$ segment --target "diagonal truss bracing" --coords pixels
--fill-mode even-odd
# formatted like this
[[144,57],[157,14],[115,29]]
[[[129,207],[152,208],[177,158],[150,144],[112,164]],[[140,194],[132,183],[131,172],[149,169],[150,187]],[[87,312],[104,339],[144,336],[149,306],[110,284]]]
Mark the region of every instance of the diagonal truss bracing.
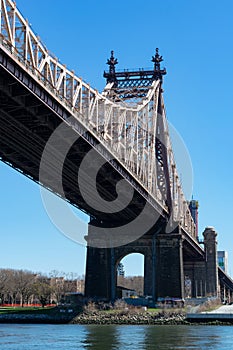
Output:
[[154,199],[160,203],[171,214],[174,221],[180,222],[184,229],[195,238],[195,226],[182,190],[177,171],[170,140],[160,80],[155,80],[149,88],[146,96],[133,106],[124,102],[109,100],[107,91],[112,89],[110,82],[102,94],[95,90],[69,70],[54,57],[35,34],[16,7],[15,2],[8,0],[0,0],[0,47],[45,89],[77,118],[86,128],[90,132],[105,145],[114,156]]

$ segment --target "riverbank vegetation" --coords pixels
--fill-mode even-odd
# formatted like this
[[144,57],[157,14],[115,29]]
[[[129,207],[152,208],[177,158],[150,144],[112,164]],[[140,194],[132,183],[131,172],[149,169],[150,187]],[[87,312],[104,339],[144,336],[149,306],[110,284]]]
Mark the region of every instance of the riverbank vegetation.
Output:
[[108,304],[96,304],[92,302],[89,303],[84,307],[82,312],[72,319],[71,323],[76,324],[144,324],[183,324],[185,321],[186,314],[184,309],[163,309],[159,308],[147,309],[147,307],[136,307],[127,305],[123,300],[117,300],[114,305]]
[[56,304],[62,300],[67,292],[77,292],[79,288],[80,292],[82,292],[84,288],[84,278],[73,274],[67,274],[56,271],[52,271],[48,276],[41,273],[35,273],[30,271],[24,270],[4,269],[0,269],[0,306],[13,306],[40,305],[43,307],[48,304]]

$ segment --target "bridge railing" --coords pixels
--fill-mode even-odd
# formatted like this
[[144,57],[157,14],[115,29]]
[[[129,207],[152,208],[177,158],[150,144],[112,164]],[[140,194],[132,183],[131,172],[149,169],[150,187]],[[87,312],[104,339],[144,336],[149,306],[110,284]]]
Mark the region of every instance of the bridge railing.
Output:
[[[158,107],[161,96],[160,81],[154,81],[146,96],[135,107],[124,103],[115,103],[102,94],[78,77],[49,52],[38,36],[33,32],[28,23],[17,9],[15,2],[8,0],[0,0],[1,21],[0,44],[3,50],[7,50],[9,56],[22,67],[76,118],[81,122],[86,129],[105,145],[117,160],[148,193],[154,199],[167,211],[166,203],[158,184],[157,164],[155,152],[157,135],[156,130],[158,115]],[[164,106],[163,108],[163,121],[166,131],[164,141],[167,152],[170,180],[170,188],[173,206],[172,215],[174,220],[179,222],[195,238],[195,226],[193,221],[179,181],[169,135]]]

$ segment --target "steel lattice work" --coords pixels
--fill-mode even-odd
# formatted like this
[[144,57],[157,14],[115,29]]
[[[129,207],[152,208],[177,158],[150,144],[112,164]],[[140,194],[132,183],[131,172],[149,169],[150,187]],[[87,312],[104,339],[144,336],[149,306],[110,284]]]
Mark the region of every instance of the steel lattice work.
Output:
[[[65,65],[61,64],[55,56],[51,55],[39,38],[35,35],[26,21],[16,7],[15,3],[10,0],[0,0],[1,22],[0,47],[5,52],[39,84],[46,90],[63,106],[92,134],[104,145],[118,161],[147,192],[151,197],[162,205],[172,216],[174,221],[180,222],[182,226],[191,236],[196,237],[195,226],[180,184],[172,149],[167,122],[161,86],[162,82],[162,75],[157,74],[154,78],[144,79],[145,72],[141,71],[141,76],[144,80],[143,86],[135,82],[123,80],[118,84],[108,76],[108,83],[102,94],[92,88],[80,78],[76,76],[74,72],[67,69]],[[133,96],[135,86],[141,91]],[[129,104],[127,100],[133,97],[133,103]]]

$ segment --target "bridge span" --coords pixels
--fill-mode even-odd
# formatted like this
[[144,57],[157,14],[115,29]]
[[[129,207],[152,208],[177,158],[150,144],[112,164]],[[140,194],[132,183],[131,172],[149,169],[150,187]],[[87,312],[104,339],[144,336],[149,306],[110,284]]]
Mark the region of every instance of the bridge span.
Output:
[[185,297],[185,279],[190,279],[192,286],[192,296],[218,295],[220,288],[232,292],[233,284],[231,280],[217,265],[217,253],[216,232],[208,227],[204,233],[204,248],[199,244],[196,226],[183,193],[176,166],[169,134],[163,97],[162,83],[166,70],[160,67],[162,59],[157,49],[152,59],[153,65],[152,70],[125,71],[117,72],[115,68],[117,63],[113,51],[108,61],[109,71],[104,73],[107,83],[103,92],[99,93],[51,55],[47,49],[33,32],[12,0],[0,0],[1,20],[0,47],[0,152],[1,160],[91,216],[87,238],[86,296],[112,300],[116,297],[116,272],[117,264],[123,256],[133,252],[141,252],[145,257],[145,273],[144,294],[152,296],[154,300],[163,296]]

